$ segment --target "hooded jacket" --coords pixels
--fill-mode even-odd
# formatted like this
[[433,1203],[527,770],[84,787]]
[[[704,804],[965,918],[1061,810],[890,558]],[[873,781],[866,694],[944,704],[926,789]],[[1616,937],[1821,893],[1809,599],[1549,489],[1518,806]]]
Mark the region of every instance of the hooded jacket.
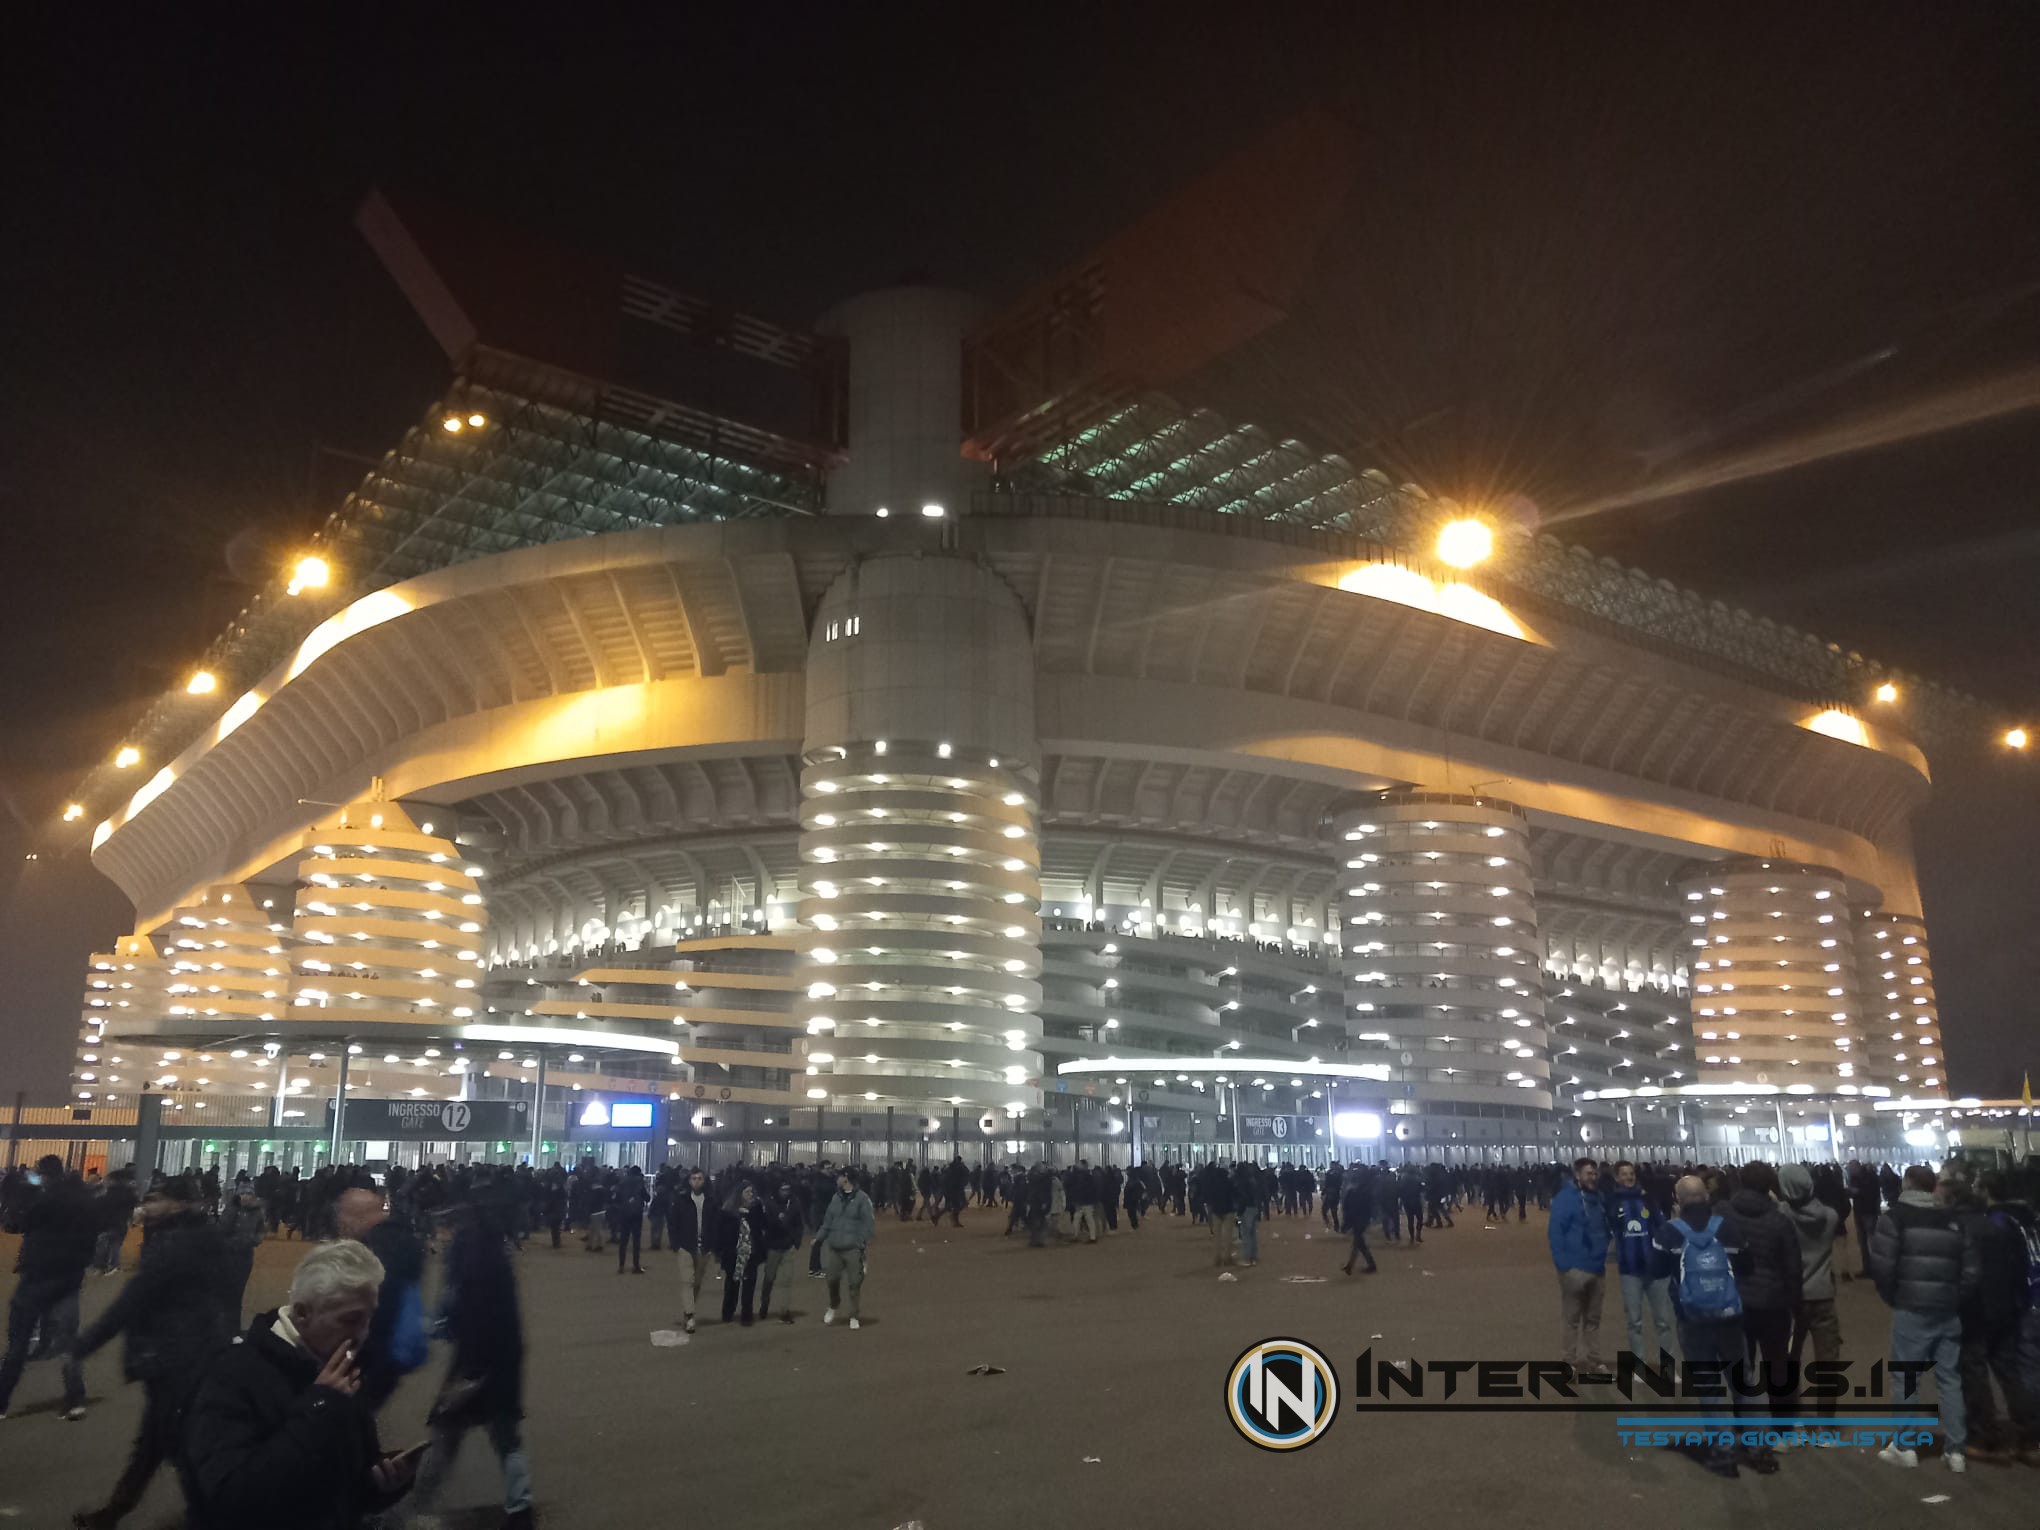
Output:
[[1994,1203],[1987,1208],[1980,1226],[1980,1281],[1974,1309],[1988,1334],[2017,1330],[2023,1319],[2029,1292],[2027,1232],[2034,1224],[2034,1212],[2023,1202],[2017,1200]]
[[1743,1188],[1732,1197],[1728,1205],[1738,1225],[1741,1248],[1734,1256],[1737,1284],[1745,1310],[1792,1310],[1801,1301],[1804,1282],[1801,1249],[1795,1227],[1766,1192]]
[[1798,1235],[1802,1271],[1801,1300],[1832,1300],[1835,1295],[1833,1251],[1840,1224],[1839,1214],[1831,1205],[1815,1198],[1812,1176],[1803,1165],[1787,1164],[1779,1169],[1780,1188],[1785,1198],[1781,1210]]
[[1917,1313],[1952,1316],[1959,1313],[1965,1295],[1976,1290],[1982,1277],[1979,1246],[1954,1213],[1938,1204],[1931,1192],[1907,1188],[1876,1225],[1869,1248],[1869,1267],[1880,1296],[1893,1308]]

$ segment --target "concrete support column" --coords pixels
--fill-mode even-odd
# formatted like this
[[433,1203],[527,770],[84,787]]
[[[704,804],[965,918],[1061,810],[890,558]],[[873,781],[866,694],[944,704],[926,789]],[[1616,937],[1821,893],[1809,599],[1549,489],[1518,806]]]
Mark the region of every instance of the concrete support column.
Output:
[[136,1194],[146,1194],[149,1177],[157,1165],[161,1143],[160,1132],[163,1098],[160,1094],[144,1093],[137,1098],[137,1130],[134,1161],[138,1180]]
[[1693,1046],[1699,1081],[1805,1093],[1854,1092],[1870,1082],[1863,1045],[1858,971],[1844,876],[1835,870],[1778,860],[1738,859],[1710,866],[1679,883],[1693,954]]
[[941,1112],[1041,1106],[1039,865],[1033,657],[1019,600],[994,573],[962,558],[887,555],[851,567],[826,593],[816,615],[807,674],[807,727],[801,783],[799,1009],[810,1037],[805,1094],[819,1108],[886,1104],[939,1120]]
[[1456,1103],[1509,1105],[1533,1111],[1571,1110],[1554,1089],[1550,1034],[1547,1030],[1527,818],[1519,806],[1491,797],[1414,790],[1381,795],[1336,815],[1333,840],[1341,862],[1339,911],[1349,1027],[1358,1032],[1385,1032],[1397,1054],[1407,1053],[1405,1111],[1420,1115]]
[[542,1050],[538,1052],[532,1113],[529,1160],[534,1170],[538,1167],[542,1146],[547,1064],[547,1054]]
[[336,1164],[340,1161],[342,1145],[345,1139],[346,1094],[349,1078],[351,1057],[347,1044],[343,1041],[339,1051],[338,1064],[338,1075],[329,1144],[329,1161]]

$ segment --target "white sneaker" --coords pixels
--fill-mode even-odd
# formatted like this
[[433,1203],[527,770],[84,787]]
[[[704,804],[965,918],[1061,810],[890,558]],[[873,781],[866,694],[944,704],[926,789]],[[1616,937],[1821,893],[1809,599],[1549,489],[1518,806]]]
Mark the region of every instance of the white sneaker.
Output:
[[[853,1317],[848,1320],[848,1327],[852,1330],[857,1330],[861,1326],[858,1318]],[[1961,1457],[1952,1457],[1951,1464],[1957,1471],[1961,1470]]]
[[1878,1458],[1888,1464],[1906,1468],[1915,1468],[1918,1464],[1918,1452],[1914,1449],[1901,1449],[1894,1442],[1879,1450]]
[[833,1324],[835,1320],[835,1314],[833,1308],[824,1310],[823,1321],[825,1325]]
[[1957,1452],[1947,1452],[1944,1457],[1948,1469],[1955,1474],[1961,1475],[1966,1473],[1967,1463],[1965,1453]]

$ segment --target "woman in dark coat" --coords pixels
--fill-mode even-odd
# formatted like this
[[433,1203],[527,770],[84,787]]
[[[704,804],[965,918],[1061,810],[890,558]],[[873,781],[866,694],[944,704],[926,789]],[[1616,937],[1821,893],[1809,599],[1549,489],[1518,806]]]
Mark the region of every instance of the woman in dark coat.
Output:
[[760,1268],[768,1249],[767,1213],[750,1182],[742,1184],[720,1218],[718,1255],[725,1275],[721,1319],[727,1324],[741,1307],[741,1326],[752,1326],[755,1292]]
[[472,1202],[459,1204],[452,1215],[456,1231],[446,1259],[440,1322],[455,1351],[430,1419],[432,1441],[417,1475],[412,1512],[430,1512],[467,1431],[482,1426],[503,1467],[505,1527],[530,1524],[532,1498],[529,1463],[521,1442],[523,1337],[515,1273],[504,1244],[508,1231]]

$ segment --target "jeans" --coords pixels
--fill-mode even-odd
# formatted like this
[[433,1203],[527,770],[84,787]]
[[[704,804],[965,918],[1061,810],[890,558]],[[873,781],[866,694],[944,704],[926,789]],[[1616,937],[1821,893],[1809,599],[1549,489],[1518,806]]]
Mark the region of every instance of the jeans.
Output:
[[104,1272],[112,1272],[120,1268],[126,1230],[124,1222],[120,1227],[106,1229],[98,1234],[91,1261],[91,1268]]
[[[61,1278],[22,1283],[17,1287],[8,1309],[5,1355],[0,1360],[0,1412],[5,1412],[30,1354],[31,1337],[40,1323],[46,1346],[60,1341],[67,1342],[65,1311],[69,1313],[68,1330],[76,1330],[77,1298],[75,1281]],[[64,1402],[67,1410],[85,1403],[84,1389],[76,1366],[64,1367]]]
[[[1727,1376],[1727,1367],[1741,1362],[1745,1343],[1739,1317],[1717,1320],[1680,1320],[1677,1324],[1678,1341],[1686,1365],[1718,1363],[1725,1366],[1720,1375]],[[1735,1395],[1729,1404],[1703,1410],[1722,1417],[1731,1411],[1740,1416],[1752,1412],[1752,1401]],[[1717,1432],[1710,1430],[1709,1456],[1715,1460],[1734,1459],[1734,1447],[1712,1440]],[[1705,1387],[1705,1394],[1718,1401],[1723,1388],[1732,1391],[1723,1380]]]
[[769,1249],[764,1255],[760,1277],[760,1292],[759,1313],[761,1317],[769,1317],[772,1291],[782,1269],[793,1252],[791,1248]]
[[1561,1291],[1561,1358],[1578,1369],[1599,1358],[1599,1330],[1604,1294],[1604,1273],[1569,1269],[1559,1271]]
[[1239,1239],[1240,1257],[1248,1264],[1257,1260],[1257,1228],[1260,1212],[1259,1207],[1250,1205],[1242,1209],[1239,1216],[1240,1235]]
[[642,1217],[623,1219],[614,1230],[619,1273],[623,1272],[626,1249],[630,1252],[632,1267],[641,1268]]
[[690,1320],[694,1318],[703,1285],[711,1263],[711,1256],[705,1251],[698,1253],[683,1249],[675,1252],[681,1283],[682,1318]]
[[[1924,1313],[1895,1308],[1892,1314],[1891,1350],[1894,1363],[1931,1361],[1939,1399],[1939,1414],[1948,1454],[1964,1454],[1967,1442],[1965,1401],[1960,1372],[1961,1322],[1956,1314]],[[1915,1391],[1908,1400],[1903,1394],[1896,1405],[1906,1412],[1918,1411],[1922,1406]]]
[[[1653,1278],[1623,1273],[1619,1282],[1626,1323],[1629,1351],[1640,1359],[1653,1360],[1657,1352],[1673,1348],[1675,1326],[1670,1295],[1669,1276]],[[1645,1350],[1643,1343],[1643,1331],[1646,1306],[1652,1321],[1653,1335],[1658,1350]]]
[[843,1250],[830,1246],[823,1249],[822,1256],[830,1309],[837,1309],[847,1302],[846,1316],[853,1320],[859,1318],[861,1287],[865,1277],[865,1250],[857,1245]]
[[[2029,1311],[2019,1320],[1982,1332],[1964,1332],[1960,1361],[1964,1400],[1977,1445],[1988,1448],[2030,1450],[2040,1446],[2040,1377],[2032,1369],[2034,1357],[2026,1339],[2040,1335],[2040,1311]],[[2009,1421],[1998,1410],[1990,1382],[1994,1373],[2005,1394]]]
[[[530,1509],[533,1501],[529,1463],[521,1442],[519,1420],[514,1415],[497,1413],[481,1424],[501,1464],[504,1487],[504,1507],[506,1514]],[[435,1425],[431,1433],[431,1444],[419,1468],[414,1486],[404,1503],[404,1520],[432,1511],[472,1422],[451,1425]]]
[[1237,1220],[1232,1214],[1216,1213],[1212,1216],[1215,1244],[1215,1266],[1225,1266],[1234,1262],[1237,1238]]

